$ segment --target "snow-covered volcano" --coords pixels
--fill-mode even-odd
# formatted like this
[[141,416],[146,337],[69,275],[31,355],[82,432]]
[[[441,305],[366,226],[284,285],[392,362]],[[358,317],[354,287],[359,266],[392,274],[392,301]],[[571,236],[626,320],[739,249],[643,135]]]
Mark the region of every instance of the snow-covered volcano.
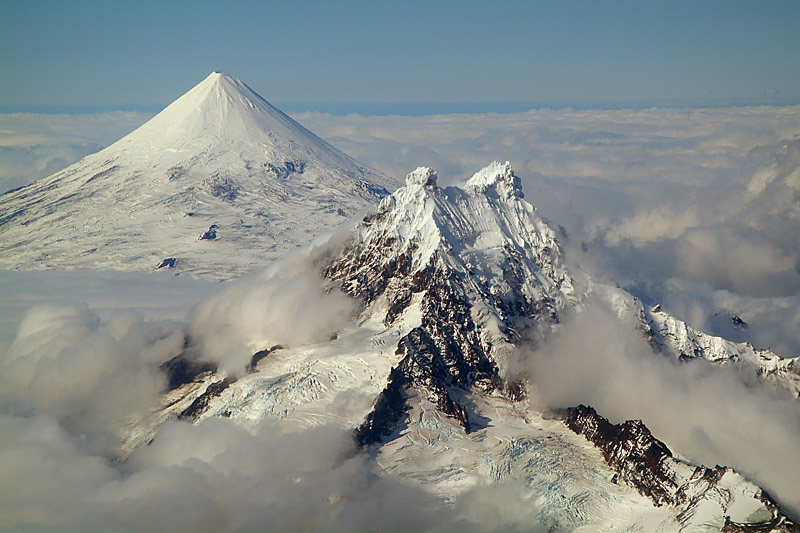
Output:
[[[579,314],[590,293],[600,294],[646,346],[645,338],[667,357],[700,358],[742,365],[743,370],[768,377],[794,391],[797,380],[790,361],[778,362],[747,347],[704,336],[657,309],[646,308],[619,289],[590,285],[579,290],[566,268],[557,236],[526,200],[509,164],[493,163],[459,187],[440,188],[434,171],[423,167],[408,175],[406,185],[384,200],[346,235],[311,255],[311,270],[322,277],[318,300],[349,295],[355,302],[355,320],[344,320],[301,341],[257,315],[258,335],[249,339],[237,325],[254,314],[245,300],[263,283],[278,287],[253,297],[283,314],[292,312],[279,293],[297,284],[296,273],[276,270],[242,288],[234,284],[214,300],[200,307],[170,359],[161,365],[170,382],[160,407],[142,419],[128,421],[120,451],[123,456],[155,437],[160,424],[173,417],[197,423],[219,416],[250,425],[265,419],[279,419],[287,427],[304,428],[332,422],[353,430],[354,441],[374,462],[376,472],[416,484],[442,503],[455,501],[471,488],[483,484],[522,484],[535,511],[535,521],[518,529],[687,531],[705,528],[744,531],[797,530],[766,492],[729,467],[705,468],[678,457],[639,420],[613,425],[590,407],[578,406],[559,414],[536,406],[536,375],[514,371],[520,347],[541,344],[571,315]],[[247,343],[244,359],[219,349],[226,334]],[[317,328],[315,306],[305,301],[299,320],[305,331]],[[347,314],[340,303],[323,307],[326,315]]]
[[112,145],[47,178],[0,196],[0,267],[14,269],[75,268],[110,268],[124,270],[149,270],[160,266],[213,279],[230,279],[285,254],[287,250],[304,245],[394,189],[396,182],[367,168],[336,149],[269,104],[237,78],[216,71],[138,129]]

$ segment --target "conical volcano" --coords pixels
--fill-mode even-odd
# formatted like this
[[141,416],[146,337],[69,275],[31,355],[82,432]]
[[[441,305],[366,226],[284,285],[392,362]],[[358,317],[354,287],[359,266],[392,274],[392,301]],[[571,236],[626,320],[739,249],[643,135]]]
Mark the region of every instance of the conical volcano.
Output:
[[160,266],[212,279],[231,279],[306,243],[387,194],[397,184],[342,153],[275,108],[238,79],[216,71],[139,128],[112,145],[47,178],[0,196],[0,267],[12,269],[105,268],[124,270],[150,270]]

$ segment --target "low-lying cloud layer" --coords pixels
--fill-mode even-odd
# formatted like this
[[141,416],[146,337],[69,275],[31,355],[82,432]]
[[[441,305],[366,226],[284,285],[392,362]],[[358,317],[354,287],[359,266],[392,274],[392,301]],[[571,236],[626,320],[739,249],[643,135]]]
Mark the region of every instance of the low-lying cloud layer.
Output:
[[137,313],[118,312],[104,322],[86,306],[64,306],[46,305],[33,308],[21,323],[17,337],[0,360],[0,405],[14,412],[52,414],[86,438],[91,449],[103,449],[114,436],[107,433],[111,425],[154,408],[155,400],[166,384],[163,373],[158,371],[158,365],[181,352],[183,337],[180,331],[170,325],[145,322]]
[[[596,276],[617,282],[654,304],[666,279],[682,279],[756,298],[800,295],[800,242],[795,237],[800,229],[800,106],[704,109],[582,110],[533,110],[525,113],[410,117],[299,113],[293,115],[313,131],[360,160],[398,178],[422,164],[436,168],[443,184],[462,180],[491,160],[510,160],[523,182],[528,199],[546,216],[566,229],[575,253]],[[0,115],[0,145],[24,155],[4,157],[0,166],[0,186],[5,175],[16,184],[33,180],[95,147],[111,143],[149,116],[143,113],[110,113],[95,115]],[[72,156],[57,155],[82,144],[87,144]],[[789,356],[800,352],[800,345],[795,345]]]

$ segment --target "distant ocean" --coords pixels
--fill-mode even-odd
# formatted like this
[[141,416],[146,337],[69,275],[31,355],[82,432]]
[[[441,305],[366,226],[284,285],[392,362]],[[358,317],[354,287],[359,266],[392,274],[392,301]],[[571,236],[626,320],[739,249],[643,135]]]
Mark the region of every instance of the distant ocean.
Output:
[[[386,116],[390,115],[411,116],[419,116],[447,114],[517,113],[532,110],[551,109],[555,110],[564,109],[587,110],[592,109],[607,110],[660,108],[711,108],[735,106],[768,106],[797,105],[791,102],[779,103],[772,102],[718,101],[698,102],[694,101],[644,102],[607,102],[600,101],[581,103],[547,102],[455,102],[403,103],[292,103],[270,102],[282,111],[290,113],[318,112],[336,115],[358,114],[368,116]],[[90,114],[106,112],[125,111],[156,113],[161,111],[166,105],[139,105],[69,106],[38,105],[24,106],[0,106],[0,114],[18,113],[69,114]]]

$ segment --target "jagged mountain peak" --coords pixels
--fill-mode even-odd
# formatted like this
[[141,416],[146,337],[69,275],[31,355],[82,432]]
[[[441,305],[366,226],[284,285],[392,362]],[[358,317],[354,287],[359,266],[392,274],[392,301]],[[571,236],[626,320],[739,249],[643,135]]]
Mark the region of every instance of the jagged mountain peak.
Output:
[[407,186],[412,187],[416,186],[431,189],[435,188],[437,186],[438,176],[435,170],[431,168],[421,166],[407,175],[406,182]]
[[[585,295],[575,295],[569,275],[561,262],[561,249],[554,234],[522,195],[510,164],[492,163],[459,186],[439,188],[434,170],[423,166],[410,173],[405,184],[353,227],[348,239],[332,241],[312,262],[330,289],[337,288],[360,302],[358,322],[337,331],[331,340],[300,346],[266,344],[256,346],[246,372],[238,377],[201,366],[165,397],[164,406],[127,441],[130,448],[151,438],[158,424],[170,415],[196,421],[215,416],[255,421],[265,417],[287,418],[291,423],[315,424],[334,415],[354,431],[356,443],[373,450],[384,474],[419,480],[433,492],[451,499],[464,487],[487,480],[522,479],[539,491],[539,518],[551,529],[593,529],[624,529],[617,517],[635,507],[631,522],[670,532],[707,523],[712,508],[714,523],[728,530],[765,531],[795,527],[757,487],[729,469],[710,469],[671,459],[671,452],[638,420],[615,427],[587,408],[563,422],[535,412],[535,377],[511,371],[517,349],[539,339],[535,333],[556,331],[564,314],[578,313]],[[661,334],[656,319],[625,291],[608,289],[617,309],[657,344],[671,342],[670,329]],[[708,353],[704,344],[686,332],[700,356]],[[182,369],[188,364],[181,354],[165,366]],[[341,399],[362,398],[353,408],[341,409]],[[589,450],[590,443],[600,448],[601,453]]]
[[495,161],[483,169],[473,175],[467,182],[467,186],[478,190],[485,191],[491,187],[496,188],[497,192],[508,198],[523,198],[524,196],[521,183],[519,179],[514,173],[509,161],[502,163]]
[[[454,269],[471,274],[478,273],[487,278],[502,277],[502,266],[509,255],[522,260],[529,265],[533,279],[539,271],[564,283],[563,288],[571,294],[571,286],[562,265],[560,246],[555,234],[524,197],[519,179],[508,162],[504,164],[493,162],[474,175],[461,186],[438,187],[436,171],[427,167],[419,167],[407,176],[405,186],[383,200],[375,214],[367,216],[354,237],[362,242],[376,238],[397,240],[399,245],[394,248],[401,254],[410,246],[414,249],[413,257],[417,268],[424,268],[435,251]],[[549,281],[542,277],[543,284],[549,285]]]
[[[563,263],[561,247],[554,233],[521,194],[500,194],[515,177],[510,166],[494,163],[478,173],[479,178],[462,186],[437,187],[435,171],[422,166],[409,174],[405,186],[383,200],[375,212],[366,216],[353,231],[344,253],[324,268],[326,277],[338,283],[344,291],[367,302],[385,302],[385,322],[390,323],[410,305],[414,294],[424,293],[439,304],[447,298],[444,294],[452,289],[451,298],[459,308],[457,324],[463,326],[468,317],[484,333],[481,350],[473,347],[475,352],[501,352],[511,345],[520,329],[559,322],[559,312],[575,301],[572,281]],[[504,373],[505,357],[497,357],[497,373],[484,371],[493,378]]]

